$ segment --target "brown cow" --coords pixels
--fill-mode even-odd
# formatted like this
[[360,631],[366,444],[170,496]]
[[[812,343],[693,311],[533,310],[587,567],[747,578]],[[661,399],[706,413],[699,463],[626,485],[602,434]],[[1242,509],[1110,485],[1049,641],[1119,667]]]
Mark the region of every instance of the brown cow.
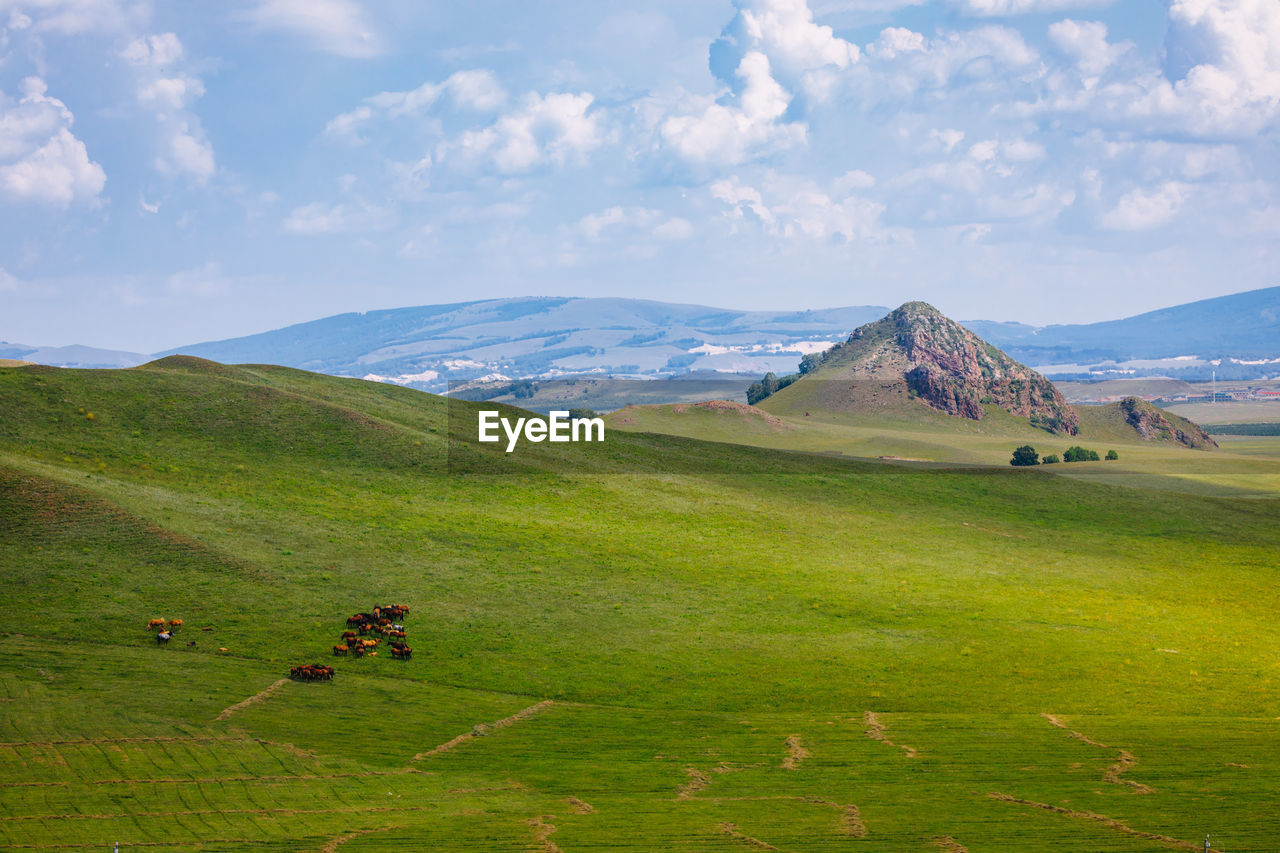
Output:
[[412,650],[409,646],[405,646],[401,648],[392,647],[392,657],[407,660],[411,658]]
[[344,645],[334,645],[332,648],[334,656],[346,656],[349,650],[348,646]]
[[158,619],[151,619],[147,624],[148,630],[157,629],[163,629],[167,620],[160,618]]
[[183,620],[179,619],[173,619],[169,620],[169,629],[175,632],[183,626]]

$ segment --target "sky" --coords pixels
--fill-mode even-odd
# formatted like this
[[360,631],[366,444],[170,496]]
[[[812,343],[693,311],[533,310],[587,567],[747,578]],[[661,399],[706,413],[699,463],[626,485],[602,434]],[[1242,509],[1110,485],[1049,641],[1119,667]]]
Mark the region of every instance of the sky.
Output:
[[926,300],[957,319],[1014,320],[1037,324],[1099,321],[1207,297],[1280,284],[1280,1],[1262,0],[541,0],[537,3],[417,0],[228,0],[216,3],[153,3],[142,0],[0,0],[0,340],[46,346],[76,343],[142,352],[267,330],[336,313],[520,295],[623,296],[747,309],[799,309]]

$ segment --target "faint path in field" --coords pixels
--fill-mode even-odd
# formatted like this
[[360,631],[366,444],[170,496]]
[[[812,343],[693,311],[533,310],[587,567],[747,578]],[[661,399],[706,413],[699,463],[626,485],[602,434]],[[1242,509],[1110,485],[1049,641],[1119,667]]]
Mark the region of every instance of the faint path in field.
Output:
[[581,815],[584,814],[592,814],[596,812],[596,809],[588,803],[574,796],[571,796],[566,799],[573,813]]
[[1155,841],[1176,848],[1194,850],[1201,850],[1201,845],[1164,835],[1137,830],[1118,820],[1099,814],[1074,810],[1052,805],[1018,798],[998,792],[990,792],[987,797],[1000,801],[1034,808],[1077,819],[1093,821],[1125,834],[1151,841]]
[[238,711],[269,698],[274,693],[289,682],[289,678],[281,678],[263,690],[225,709],[217,716],[216,720],[225,720]]
[[934,844],[945,853],[968,853],[968,848],[961,844],[955,839],[949,836],[941,836],[934,839]]
[[745,834],[738,830],[737,825],[732,823],[720,823],[717,828],[721,833],[738,842],[756,849],[776,851],[778,848],[761,840]]
[[802,762],[812,754],[804,745],[799,735],[790,735],[785,740],[785,744],[788,754],[782,761],[781,768],[788,770],[796,770]]
[[704,789],[710,785],[710,778],[704,773],[692,766],[685,767],[685,772],[689,777],[689,781],[680,787],[677,793],[677,800],[685,800],[690,798],[699,791]]
[[[1154,789],[1144,784],[1133,780],[1120,778],[1122,775],[1132,769],[1138,763],[1136,757],[1126,750],[1120,749],[1116,762],[1108,767],[1103,773],[1103,781],[1108,783],[1127,786],[1142,794],[1148,794],[1155,793]],[[1045,719],[1052,725],[1066,731],[1072,737],[1092,746],[1105,749],[1115,748],[1094,740],[1079,732],[1070,729],[1062,719],[1055,715],[1043,712],[1040,716]]]
[[539,845],[536,849],[544,853],[562,853],[561,849],[554,842],[550,841],[549,836],[557,831],[557,827],[546,821],[552,816],[542,816],[527,819],[526,823],[533,829],[535,844]]
[[867,727],[866,733],[868,737],[881,742],[888,746],[896,747],[904,751],[906,757],[913,758],[917,756],[917,750],[911,747],[895,743],[888,739],[886,729],[876,712],[866,711],[864,717],[864,721]]
[[527,719],[543,712],[556,703],[551,700],[545,700],[521,710],[504,719],[488,724],[482,723],[475,726],[471,731],[461,734],[442,744],[426,752],[416,754],[412,760],[419,761],[431,756],[446,752],[468,741],[498,729],[509,727],[519,721]]
[[333,839],[328,842],[319,849],[319,853],[336,853],[337,849],[344,844],[361,836],[382,832],[390,831],[402,828],[403,827],[382,827],[373,829],[358,830]]

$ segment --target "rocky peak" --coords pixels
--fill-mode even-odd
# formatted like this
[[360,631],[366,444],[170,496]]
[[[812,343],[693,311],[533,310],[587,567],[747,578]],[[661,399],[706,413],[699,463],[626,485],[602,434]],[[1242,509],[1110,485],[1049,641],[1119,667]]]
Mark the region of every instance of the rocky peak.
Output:
[[911,392],[928,405],[948,413],[977,420],[985,416],[984,405],[994,405],[1050,431],[1074,435],[1078,430],[1077,416],[1050,381],[1033,370],[1017,362],[924,302],[908,302],[878,321],[857,328],[835,356],[838,362],[849,365],[857,377],[869,379],[904,379]]
[[1179,444],[1192,448],[1218,448],[1216,441],[1198,425],[1177,416],[1169,416],[1151,404],[1137,397],[1127,397],[1118,404],[1129,425],[1146,441],[1162,441]]

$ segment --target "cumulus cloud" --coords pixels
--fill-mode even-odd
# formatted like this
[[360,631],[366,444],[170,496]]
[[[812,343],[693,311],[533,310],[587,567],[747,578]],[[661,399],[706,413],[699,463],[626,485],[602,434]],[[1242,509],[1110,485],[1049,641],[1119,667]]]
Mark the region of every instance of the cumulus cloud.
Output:
[[710,188],[711,196],[727,205],[729,217],[736,222],[752,219],[757,221],[766,233],[784,239],[863,241],[884,242],[890,235],[880,221],[885,205],[849,192],[843,187],[823,189],[817,183],[807,179],[769,177],[763,189],[743,184],[737,176],[714,182]]
[[523,97],[516,108],[502,115],[489,127],[464,132],[455,142],[445,146],[446,151],[472,161],[489,161],[500,173],[522,173],[547,164],[562,165],[582,159],[602,144],[603,134],[598,114],[589,111],[594,99],[590,93],[553,93],[544,95],[532,92]]
[[487,70],[467,70],[455,73],[440,83],[426,82],[417,88],[409,91],[383,92],[366,99],[362,105],[331,120],[325,127],[325,135],[353,143],[368,141],[362,134],[372,122],[421,114],[431,109],[446,94],[455,106],[481,112],[492,112],[503,106],[508,96],[493,73]]
[[858,63],[860,47],[835,35],[832,27],[816,24],[806,0],[734,0],[738,11],[709,51],[712,73],[738,93],[747,85],[739,73],[744,59],[753,52],[766,56],[778,79],[794,91],[803,91],[812,98],[821,99],[829,92],[835,81],[834,73]]
[[807,127],[804,123],[781,121],[791,100],[789,94],[771,75],[769,59],[762,53],[752,52],[743,57],[736,73],[742,84],[736,103],[708,103],[697,113],[669,117],[660,125],[660,135],[664,144],[683,158],[697,162],[741,163],[754,156],[804,143],[807,138]]
[[[1072,57],[1084,78],[1073,83],[1060,75],[1047,77],[1038,102],[1021,104],[1022,114],[1078,112],[1109,123],[1126,124],[1149,132],[1184,133],[1210,137],[1246,138],[1273,124],[1280,115],[1280,4],[1270,0],[1171,0],[1165,51],[1167,68],[1133,62],[1119,74],[1116,61],[1132,49],[1132,44],[1107,44],[1102,24],[1062,21],[1050,27],[1050,37],[1057,49]],[[1104,70],[1110,80],[1104,85],[1093,85]]]
[[1185,184],[1169,181],[1151,190],[1135,189],[1122,196],[1115,208],[1102,215],[1101,224],[1105,229],[1130,231],[1151,229],[1168,223],[1175,217],[1189,196],[1189,189]]
[[137,101],[153,113],[158,126],[156,166],[164,173],[186,175],[201,184],[214,174],[216,167],[214,153],[198,119],[188,108],[206,92],[201,80],[174,69],[184,59],[184,48],[176,34],[169,32],[138,37],[129,42],[120,52],[120,56],[135,70]]
[[84,143],[70,132],[75,118],[64,103],[47,95],[46,83],[41,78],[29,77],[22,82],[22,97],[15,102],[0,90],[0,196],[11,202],[35,202],[65,209],[75,202],[95,202],[105,185],[106,177],[101,165],[90,160]]
[[364,9],[352,0],[259,0],[253,8],[244,13],[243,17],[260,30],[286,32],[302,38],[316,49],[347,58],[368,58],[380,55],[384,49],[382,40],[368,22]]
[[866,49],[868,61],[860,64],[853,75],[864,103],[895,101],[914,95],[917,91],[941,89],[984,80],[994,80],[998,86],[1008,86],[1022,76],[1034,78],[1040,74],[1039,55],[1026,42],[1017,30],[1003,26],[987,25],[968,30],[939,32],[932,37],[899,28],[888,28]]
[[1157,90],[1145,105],[1155,110],[1169,109],[1182,114],[1194,129],[1211,132],[1220,127],[1256,129],[1275,118],[1280,107],[1280,4],[1270,0],[1174,0],[1169,10],[1172,47],[1194,57],[1196,62],[1170,90]]
[[1116,45],[1107,42],[1107,27],[1102,22],[1083,22],[1067,19],[1052,24],[1048,31],[1049,38],[1058,50],[1072,58],[1083,73],[1088,76],[1099,76],[1117,60],[1132,45],[1128,43]]

